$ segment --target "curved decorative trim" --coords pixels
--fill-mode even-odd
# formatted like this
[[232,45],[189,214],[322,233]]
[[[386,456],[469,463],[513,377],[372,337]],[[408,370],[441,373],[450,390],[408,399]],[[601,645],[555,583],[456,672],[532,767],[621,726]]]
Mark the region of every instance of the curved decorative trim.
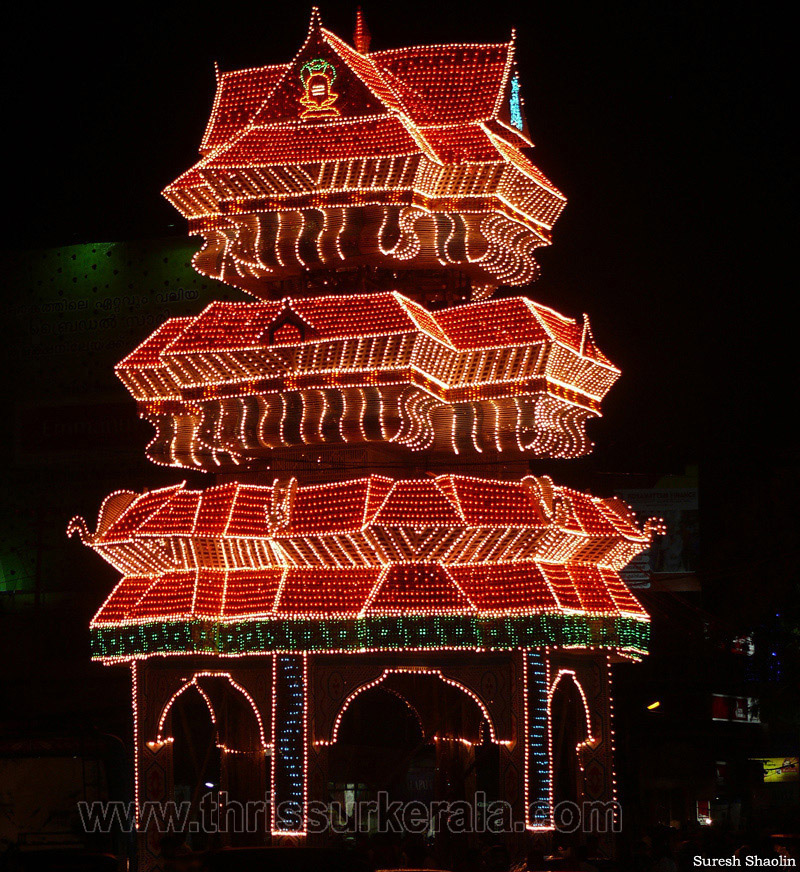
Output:
[[194,673],[192,678],[179,688],[168,701],[163,709],[159,719],[156,741],[148,744],[161,744],[174,741],[174,736],[163,736],[164,725],[173,705],[182,694],[191,688],[194,687],[203,699],[208,709],[212,722],[215,727],[218,747],[223,747],[219,741],[218,724],[216,714],[210,699],[198,682],[198,678],[225,678],[234,690],[239,692],[248,702],[257,720],[261,745],[266,750],[269,746],[266,740],[262,717],[251,695],[233,679],[229,672],[203,671]]
[[[385,669],[378,678],[361,685],[348,695],[337,715],[331,733],[331,738],[317,740],[315,744],[324,745],[334,745],[338,739],[338,733],[341,722],[349,706],[360,694],[381,684],[390,676],[396,674],[420,674],[434,677],[470,696],[480,709],[485,720],[489,724],[490,739],[494,744],[507,745],[512,741],[498,739],[493,721],[485,704],[476,693],[461,683],[444,675],[441,670],[422,667],[394,667]],[[413,707],[401,694],[391,691],[399,696],[413,709]]]

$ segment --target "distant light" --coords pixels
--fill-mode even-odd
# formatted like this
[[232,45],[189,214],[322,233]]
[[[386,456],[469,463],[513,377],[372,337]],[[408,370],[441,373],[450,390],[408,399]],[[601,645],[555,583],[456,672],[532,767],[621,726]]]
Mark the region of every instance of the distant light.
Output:
[[215,785],[211,782],[205,782],[205,787],[210,788],[214,788]]
[[660,701],[655,701],[647,706],[648,711],[649,710],[654,710],[660,707],[661,704]]

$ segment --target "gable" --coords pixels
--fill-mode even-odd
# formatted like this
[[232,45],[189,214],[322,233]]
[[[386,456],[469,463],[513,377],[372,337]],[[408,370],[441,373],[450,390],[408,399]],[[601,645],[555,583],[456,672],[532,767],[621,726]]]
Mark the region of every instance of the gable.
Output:
[[[508,139],[512,145],[521,145],[526,146],[532,144],[524,106],[519,76],[517,70],[513,70],[507,78],[495,118],[503,124],[496,125],[494,132]],[[519,141],[515,138],[519,137]]]
[[335,46],[329,34],[320,28],[311,31],[307,40],[293,61],[288,64],[282,77],[270,95],[253,117],[254,125],[265,125],[279,122],[300,120],[309,122],[332,121],[341,118],[386,114],[387,106],[365,82],[353,67],[357,66],[356,59],[363,62],[363,58],[351,49],[346,60],[341,46]]

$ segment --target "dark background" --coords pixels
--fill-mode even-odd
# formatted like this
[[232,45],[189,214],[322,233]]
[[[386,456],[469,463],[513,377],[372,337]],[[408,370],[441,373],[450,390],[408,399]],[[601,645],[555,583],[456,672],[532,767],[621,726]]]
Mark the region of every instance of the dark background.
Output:
[[[569,198],[554,231],[554,246],[541,252],[542,277],[528,292],[536,299],[572,316],[589,312],[598,345],[622,368],[623,376],[604,404],[604,418],[591,426],[597,447],[593,458],[574,462],[563,477],[631,474],[630,486],[700,464],[703,607],[734,627],[749,627],[776,612],[796,627],[795,82],[790,26],[778,7],[684,2],[362,3],[375,49],[421,43],[502,41],[515,29],[525,110],[536,147],[532,159]],[[10,266],[3,289],[3,307],[17,306],[29,289],[14,277],[21,251],[79,244],[186,236],[182,219],[158,192],[194,161],[212,103],[215,59],[223,70],[289,61],[304,39],[310,8],[302,3],[61,5],[49,9],[31,2],[15,7],[3,44],[4,198],[7,227],[1,240]],[[59,611],[4,616],[6,695],[12,702],[15,723],[54,728],[104,710],[98,718],[104,728],[124,729],[128,718],[124,672],[87,664],[86,625],[116,577],[99,559],[74,541],[52,556],[73,582]],[[110,480],[114,487],[179,480],[182,473],[148,467],[145,461],[82,467],[51,474],[59,505],[75,506],[68,514],[48,508],[43,472],[19,461],[20,407],[33,398],[31,380],[19,352],[26,338],[8,330],[5,509],[15,508],[28,479],[38,479],[37,534],[57,539],[73,511],[92,519]],[[89,678],[67,703],[44,691],[59,659]],[[355,3],[323,3],[323,25],[349,40],[353,29]],[[119,384],[116,397],[129,405],[132,448],[140,458],[148,428],[136,429],[134,403]],[[90,365],[109,381],[113,364],[124,355],[97,352]],[[71,386],[71,399],[81,399],[81,384]],[[117,682],[98,673],[120,672]]]
[[[739,466],[760,465],[761,451],[784,448],[789,439],[774,440],[773,425],[783,422],[780,404],[792,335],[782,260],[790,239],[791,139],[787,117],[792,112],[789,37],[778,15],[736,3],[457,3],[363,4],[375,48],[430,42],[504,40],[517,27],[518,61],[536,162],[568,196],[568,207],[556,227],[554,246],[540,255],[544,274],[531,293],[571,315],[590,312],[598,340],[625,374],[607,403],[607,420],[594,431],[610,461],[668,466],[685,455],[727,455]],[[213,97],[215,59],[223,70],[290,60],[304,38],[309,10],[304,4],[234,2],[222,6],[197,4],[125,7],[17,6],[18,26],[4,45],[6,144],[7,247],[28,247],[184,234],[182,220],[158,192],[194,161]],[[336,2],[322,6],[323,24],[350,39],[356,4]]]

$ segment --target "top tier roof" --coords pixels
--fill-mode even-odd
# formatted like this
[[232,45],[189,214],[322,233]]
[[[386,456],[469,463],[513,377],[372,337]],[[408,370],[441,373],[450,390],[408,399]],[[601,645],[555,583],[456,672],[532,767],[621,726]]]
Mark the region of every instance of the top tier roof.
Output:
[[[504,108],[503,97],[513,60],[514,42],[479,45],[430,45],[386,50],[360,55],[328,30],[321,28],[322,38],[356,65],[366,84],[377,90],[389,106],[406,114],[415,125],[429,127],[497,120]],[[230,142],[252,122],[259,120],[259,114],[277,86],[289,72],[292,64],[288,63],[219,73],[213,109],[200,148],[201,154],[207,154]],[[531,144],[526,135],[519,131],[512,134],[517,142]]]
[[484,296],[500,283],[525,284],[536,276],[533,249],[550,243],[550,232],[566,199],[520,150],[531,146],[515,69],[514,42],[420,46],[371,52],[354,48],[322,26],[315,11],[305,42],[291,62],[218,74],[215,102],[200,146],[201,160],[167,187],[163,194],[190,220],[190,231],[205,236],[207,244],[195,260],[197,269],[263,297],[273,296],[270,286],[306,272],[366,266],[407,270],[460,270],[473,283],[472,300]]

